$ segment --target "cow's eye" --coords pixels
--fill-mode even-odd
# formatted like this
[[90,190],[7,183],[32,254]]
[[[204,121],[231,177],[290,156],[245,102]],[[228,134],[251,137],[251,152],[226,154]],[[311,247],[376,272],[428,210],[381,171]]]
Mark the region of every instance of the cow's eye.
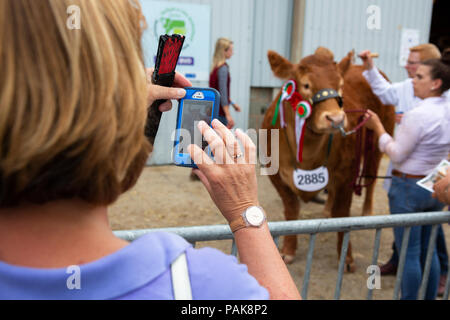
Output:
[[303,85],[304,89],[309,89],[310,88],[309,84],[305,84]]

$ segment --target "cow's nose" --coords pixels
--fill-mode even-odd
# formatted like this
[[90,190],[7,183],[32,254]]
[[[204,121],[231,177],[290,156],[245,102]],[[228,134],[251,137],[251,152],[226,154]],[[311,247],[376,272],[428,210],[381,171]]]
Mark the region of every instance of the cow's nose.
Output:
[[326,119],[332,122],[332,124],[337,125],[339,125],[343,123],[345,119],[345,114],[343,113],[340,113],[336,114],[330,114],[326,115]]

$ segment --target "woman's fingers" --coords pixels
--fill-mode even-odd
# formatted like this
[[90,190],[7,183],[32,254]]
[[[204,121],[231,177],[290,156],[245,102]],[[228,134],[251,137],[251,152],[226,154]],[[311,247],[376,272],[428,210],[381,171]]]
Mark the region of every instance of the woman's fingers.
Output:
[[232,159],[228,153],[226,149],[225,145],[221,137],[204,121],[199,121],[198,128],[210,147],[215,159],[216,163],[220,164],[231,163]]
[[184,88],[187,87],[192,87],[192,83],[181,74],[177,72],[176,72],[173,86],[176,87]]
[[204,173],[200,170],[198,169],[194,169],[193,171],[197,176],[203,184],[209,193],[211,194],[212,190],[210,183],[208,179]]
[[191,158],[198,167],[203,170],[203,169],[207,170],[208,168],[205,166],[209,166],[214,164],[213,160],[198,146],[194,144],[192,144],[188,146],[188,151]]
[[166,112],[171,110],[172,108],[172,104],[171,100],[166,100],[164,103],[159,106],[159,111],[162,112]]
[[[176,100],[184,98],[187,92],[182,88],[192,86],[191,82],[182,75],[178,73],[175,74],[175,78],[174,80],[173,87],[167,87],[156,85],[152,83],[152,79],[154,70],[153,68],[146,69],[148,89],[148,105],[152,105],[154,101],[159,100]],[[158,109],[162,112],[169,111],[172,107],[171,103],[166,103]]]
[[239,129],[235,129],[237,130],[235,132],[237,137],[244,147],[244,157],[237,159],[238,164],[239,163],[256,164],[256,147],[252,140],[251,140],[249,136],[244,133]]
[[175,88],[167,87],[156,85],[151,85],[150,91],[151,90],[152,92],[150,93],[153,99],[156,100],[176,99],[180,99],[184,98],[186,94],[186,90],[181,88]]
[[212,123],[213,128],[215,129],[218,134],[223,140],[225,144],[227,151],[232,158],[234,159],[234,157],[240,155],[238,154],[242,154],[239,144],[232,132],[218,120],[216,118]]

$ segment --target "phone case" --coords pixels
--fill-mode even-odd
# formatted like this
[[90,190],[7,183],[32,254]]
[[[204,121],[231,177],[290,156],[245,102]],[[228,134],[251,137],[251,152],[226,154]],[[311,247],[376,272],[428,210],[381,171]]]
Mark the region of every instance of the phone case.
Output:
[[[175,76],[175,69],[184,43],[185,37],[181,35],[174,34],[173,36],[165,35],[160,36],[158,50],[156,58],[155,68],[153,74],[152,83],[162,86],[172,87]],[[150,143],[153,145],[159,126],[162,114],[159,110],[159,106],[166,100],[157,100],[149,107],[145,130],[145,134]]]
[[[193,168],[198,168],[187,153],[180,153],[180,130],[182,127],[182,125],[184,106],[186,100],[200,101],[213,101],[213,105],[211,115],[210,124],[212,120],[218,118],[220,102],[220,95],[218,91],[212,88],[196,88],[192,87],[190,88],[186,88],[186,97],[180,100],[178,110],[177,117],[176,132],[174,146],[174,153],[173,157],[174,163],[178,166],[188,167]],[[208,146],[207,151],[208,156],[212,157],[212,154]],[[195,95],[201,92],[204,96],[204,98],[198,95]]]

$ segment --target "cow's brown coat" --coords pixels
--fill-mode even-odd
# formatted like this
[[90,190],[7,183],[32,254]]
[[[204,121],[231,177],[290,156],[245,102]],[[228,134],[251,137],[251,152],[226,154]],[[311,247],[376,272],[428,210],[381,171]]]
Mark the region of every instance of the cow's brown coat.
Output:
[[[304,58],[297,64],[293,64],[273,51],[269,51],[268,56],[272,70],[277,77],[284,80],[295,79],[298,86],[297,90],[304,98],[309,99],[317,92],[322,89],[330,88],[342,93],[344,105],[343,110],[338,107],[337,99],[330,99],[313,106],[313,113],[307,121],[307,127],[304,139],[303,162],[299,163],[295,159],[296,148],[294,112],[288,103],[284,102],[284,111],[287,128],[281,129],[279,118],[276,125],[272,127],[272,120],[280,93],[270,106],[265,115],[262,128],[268,129],[267,150],[271,150],[270,129],[280,129],[279,142],[279,170],[277,174],[270,176],[271,181],[282,199],[286,220],[295,220],[299,218],[300,204],[299,198],[306,202],[315,197],[318,192],[304,192],[297,189],[293,182],[293,168],[300,168],[306,170],[312,170],[324,165],[327,155],[329,136],[333,133],[333,141],[327,164],[330,175],[327,204],[325,209],[331,217],[349,217],[353,192],[351,185],[354,174],[354,166],[356,139],[354,134],[344,138],[331,125],[331,120],[339,122],[344,118],[346,129],[349,130],[357,126],[360,114],[351,113],[345,114],[344,110],[370,109],[378,114],[388,133],[392,134],[394,128],[395,114],[394,107],[383,105],[380,101],[372,92],[369,85],[362,75],[362,66],[352,65],[353,54],[349,53],[339,64],[335,63],[332,52],[325,48],[319,48],[315,54]],[[282,251],[286,263],[291,263],[294,257],[297,245],[297,236],[285,236]],[[374,183],[366,191],[366,196],[363,209],[363,215],[372,215],[372,203]],[[370,175],[376,176],[381,156],[377,147],[378,139],[375,139],[375,153],[371,161]],[[346,259],[347,271],[354,271],[355,267],[350,242]],[[343,237],[343,233],[338,233],[338,256],[341,249]]]

